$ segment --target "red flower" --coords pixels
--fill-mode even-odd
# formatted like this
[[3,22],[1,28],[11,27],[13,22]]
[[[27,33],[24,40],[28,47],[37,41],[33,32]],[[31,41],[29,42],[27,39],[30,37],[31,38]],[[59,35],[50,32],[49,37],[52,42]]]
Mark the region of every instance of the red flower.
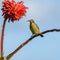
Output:
[[14,0],[9,1],[11,0],[6,0],[2,2],[3,5],[2,10],[3,14],[2,14],[6,20],[7,18],[9,22],[10,21],[13,21],[11,22],[19,20],[20,19],[24,16],[26,15],[26,11],[27,7],[23,4],[23,1],[19,2],[16,3]]

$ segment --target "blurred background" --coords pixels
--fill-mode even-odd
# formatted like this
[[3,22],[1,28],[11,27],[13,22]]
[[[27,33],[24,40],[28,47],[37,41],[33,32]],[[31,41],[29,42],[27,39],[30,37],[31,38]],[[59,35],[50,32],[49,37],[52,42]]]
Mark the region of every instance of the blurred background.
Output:
[[[24,1],[25,5],[29,8],[27,11],[27,13],[25,17],[24,17],[20,20],[13,23],[12,22],[8,23],[7,21],[5,30],[4,43],[4,51],[6,56],[15,50],[21,43],[25,41],[29,38],[30,38],[32,34],[29,28],[29,23],[26,21],[30,19],[34,19],[34,20],[38,25],[41,31],[42,32],[46,30],[51,29],[60,28],[60,0],[21,0]],[[44,36],[42,39],[40,36],[35,38],[29,43],[16,53],[11,59],[12,60],[19,60],[17,59],[22,60],[60,60],[60,32],[52,32],[50,33],[44,34]],[[1,35],[1,31],[4,19],[2,15],[2,10],[1,12],[2,4],[2,0],[0,0],[0,33]],[[20,0],[15,0],[18,1],[22,1]]]

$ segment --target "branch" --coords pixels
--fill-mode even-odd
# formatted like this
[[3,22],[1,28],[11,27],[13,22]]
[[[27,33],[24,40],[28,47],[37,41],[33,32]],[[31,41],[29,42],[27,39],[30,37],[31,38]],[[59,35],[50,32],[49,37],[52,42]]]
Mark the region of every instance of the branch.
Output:
[[8,60],[16,53],[23,47],[28,43],[34,38],[38,36],[42,36],[40,35],[50,32],[55,32],[53,31],[60,32],[60,29],[50,29],[52,30],[47,30],[43,32],[40,34],[35,35],[31,37],[27,40],[24,42],[11,53],[7,56],[7,60]]

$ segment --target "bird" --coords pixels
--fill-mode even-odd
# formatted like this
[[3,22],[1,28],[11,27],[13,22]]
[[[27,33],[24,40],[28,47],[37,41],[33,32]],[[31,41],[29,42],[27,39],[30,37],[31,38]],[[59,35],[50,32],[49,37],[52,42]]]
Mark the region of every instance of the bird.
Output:
[[[30,22],[30,29],[32,33],[32,35],[36,34],[40,34],[41,33],[39,27],[38,26],[33,19],[31,19],[27,21]],[[40,36],[43,37],[42,33]]]

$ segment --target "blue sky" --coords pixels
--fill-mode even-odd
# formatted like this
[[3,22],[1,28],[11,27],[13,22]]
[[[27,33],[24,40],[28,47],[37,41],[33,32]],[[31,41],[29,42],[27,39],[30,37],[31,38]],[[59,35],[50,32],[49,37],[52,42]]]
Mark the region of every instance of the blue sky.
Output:
[[[26,17],[24,17],[19,21],[13,22],[15,23],[10,22],[9,24],[7,21],[6,25],[4,41],[4,48],[5,54],[6,56],[13,51],[14,51],[14,49],[18,47],[21,43],[27,40],[32,34],[29,28],[29,23],[26,21],[32,18],[38,25],[41,31],[44,31],[49,29],[60,28],[60,0],[32,0],[34,1],[30,0],[24,0],[25,5],[29,7],[29,9],[27,11]],[[39,37],[34,38],[34,39],[19,51],[10,59],[13,60],[19,60],[17,59],[24,60],[60,60],[60,32],[52,32],[54,33],[50,33],[44,34],[44,37],[43,38]],[[0,31],[1,33],[2,23],[3,25],[3,20],[4,20],[2,16],[1,17],[2,13],[1,10],[0,10]],[[1,9],[1,5],[2,0],[0,0],[0,9]],[[19,0],[18,0],[16,1],[21,1]]]

